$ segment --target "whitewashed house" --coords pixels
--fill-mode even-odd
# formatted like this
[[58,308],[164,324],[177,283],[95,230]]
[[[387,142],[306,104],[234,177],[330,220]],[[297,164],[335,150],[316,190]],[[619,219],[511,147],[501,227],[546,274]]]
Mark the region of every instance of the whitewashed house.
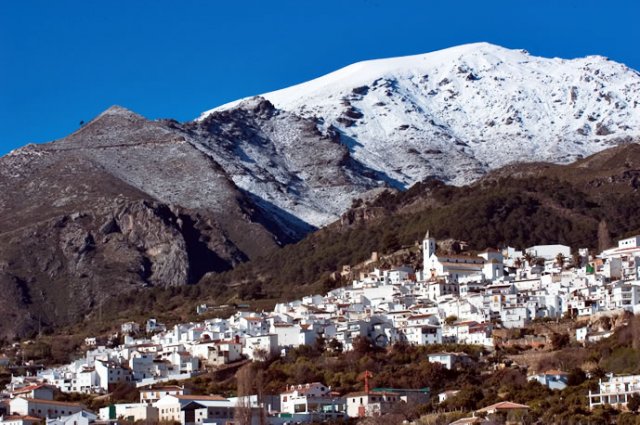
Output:
[[621,407],[626,406],[629,397],[633,394],[640,394],[640,375],[615,376],[611,375],[607,381],[600,380],[598,392],[589,391],[589,406],[592,410],[595,406],[609,405],[616,407]]
[[46,425],[88,425],[93,423],[97,420],[97,415],[92,412],[85,410],[80,411],[69,415],[62,415],[55,418],[46,418]]
[[450,369],[454,369],[459,365],[463,366],[471,363],[471,358],[465,353],[456,353],[442,352],[438,353],[428,354],[428,359],[430,363],[437,363],[442,364],[445,368]]
[[442,344],[442,328],[438,325],[430,325],[426,324],[424,325],[420,325],[408,326],[403,329],[407,342],[413,345],[419,345]]
[[339,405],[344,403],[340,397],[333,396],[329,387],[319,382],[301,384],[288,386],[286,391],[280,394],[280,404],[282,412],[292,414],[316,412],[320,412],[324,411],[328,408],[332,410]]
[[253,360],[259,358],[273,356],[277,355],[279,351],[278,340],[278,335],[274,334],[267,334],[265,335],[246,337],[244,343],[244,347],[243,352],[248,358]]
[[112,361],[96,360],[94,364],[97,380],[97,384],[104,392],[110,392],[117,384],[132,381],[131,371]]
[[9,403],[9,407],[11,414],[26,416],[33,416],[41,418],[56,418],[62,415],[71,415],[85,409],[84,405],[76,403],[58,402],[59,401],[32,399],[21,397],[13,398]]

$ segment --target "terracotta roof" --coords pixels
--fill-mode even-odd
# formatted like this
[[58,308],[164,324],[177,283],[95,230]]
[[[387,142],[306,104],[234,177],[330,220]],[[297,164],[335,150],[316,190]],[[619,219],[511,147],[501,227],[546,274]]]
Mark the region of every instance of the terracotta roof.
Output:
[[12,415],[8,416],[4,416],[2,421],[21,420],[35,421],[38,422],[42,420],[42,419],[37,417],[26,415],[27,416],[19,415]]
[[478,325],[478,322],[470,320],[469,321],[465,321],[459,322],[454,324],[454,326],[473,326]]
[[568,375],[568,373],[560,370],[556,370],[552,369],[553,370],[548,370],[545,372],[543,373],[546,375]]
[[244,319],[248,321],[262,321],[263,319],[263,318],[255,316],[246,316],[248,317],[243,317],[240,319]]
[[24,397],[17,397],[28,401],[31,402],[54,405],[79,407],[83,408],[86,407],[82,404],[78,403],[64,402],[47,400],[30,398]]
[[433,314],[418,314],[416,315],[412,315],[408,317],[407,316],[407,320],[418,319],[424,318],[428,318],[434,316]]
[[499,410],[522,409],[529,409],[529,406],[508,401],[504,401],[486,407],[482,409],[478,410],[478,412],[485,412]]
[[53,389],[51,386],[44,384],[37,384],[35,385],[31,385],[24,387],[18,389],[13,392],[16,394],[24,393],[29,392],[37,389],[44,388],[42,387]]
[[445,266],[450,269],[456,269],[465,270],[469,269],[478,270],[482,270],[483,266],[483,264],[471,263],[463,263],[447,262],[445,261],[440,263],[444,266]]
[[222,345],[229,344],[242,345],[240,342],[236,342],[235,340],[220,340],[215,342],[215,345]]
[[211,395],[207,396],[203,395],[176,395],[172,396],[175,397],[180,400],[184,400],[199,401],[197,400],[206,401],[226,401],[227,399],[221,396],[217,395]]
[[477,256],[464,255],[456,254],[448,254],[446,255],[437,255],[438,259],[458,259],[469,260],[485,262],[484,258]]

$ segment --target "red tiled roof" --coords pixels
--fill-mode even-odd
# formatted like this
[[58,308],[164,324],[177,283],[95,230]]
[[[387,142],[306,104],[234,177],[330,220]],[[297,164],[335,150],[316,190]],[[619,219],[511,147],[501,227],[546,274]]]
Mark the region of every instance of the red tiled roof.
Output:
[[46,404],[65,406],[74,407],[78,407],[82,408],[86,407],[83,404],[77,403],[66,402],[38,399],[23,397],[17,397],[32,402]]
[[478,412],[484,412],[497,410],[501,410],[524,409],[529,409],[529,406],[508,401],[504,401],[486,407],[482,409],[478,410]]
[[478,261],[485,261],[484,258],[477,256],[466,255],[454,254],[448,254],[444,255],[437,255],[438,259],[460,259]]
[[4,416],[3,419],[4,421],[19,420],[23,420],[39,422],[43,419],[37,417],[26,415],[27,416],[19,415],[12,415],[8,416]]
[[34,384],[36,385],[31,385],[24,387],[18,389],[14,391],[15,394],[19,394],[28,392],[41,388],[46,387],[51,388],[51,387],[44,384]]
[[196,401],[200,400],[203,401],[226,401],[227,399],[221,396],[217,395],[211,395],[207,396],[203,395],[176,395],[172,396],[175,397],[179,399],[179,400]]
[[424,318],[428,318],[433,316],[433,314],[418,314],[416,315],[412,315],[408,317],[407,316],[407,320],[418,319]]
[[558,370],[551,369],[553,370],[549,370],[543,373],[546,375],[569,375],[567,374],[569,373]]

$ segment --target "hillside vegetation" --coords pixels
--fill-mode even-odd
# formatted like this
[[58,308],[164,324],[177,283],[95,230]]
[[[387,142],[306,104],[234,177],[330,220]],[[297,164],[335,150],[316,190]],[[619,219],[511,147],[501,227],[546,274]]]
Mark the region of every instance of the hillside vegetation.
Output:
[[344,214],[342,220],[309,236],[298,243],[286,246],[259,259],[243,264],[228,273],[206,275],[200,283],[208,287],[234,287],[239,284],[250,285],[257,293],[279,297],[332,286],[319,286],[317,282],[327,283],[326,275],[347,264],[352,265],[368,259],[372,251],[389,252],[404,246],[412,246],[422,239],[426,230],[439,239],[451,238],[467,242],[470,250],[509,245],[521,248],[537,244],[559,243],[594,250],[607,247],[613,240],[638,232],[640,228],[640,217],[636,213],[640,200],[640,145],[633,144],[612,149],[566,166],[535,164],[507,167],[489,175],[475,184],[461,187],[449,186],[433,179],[418,184],[404,192],[386,191],[371,202],[354,201],[354,208]]

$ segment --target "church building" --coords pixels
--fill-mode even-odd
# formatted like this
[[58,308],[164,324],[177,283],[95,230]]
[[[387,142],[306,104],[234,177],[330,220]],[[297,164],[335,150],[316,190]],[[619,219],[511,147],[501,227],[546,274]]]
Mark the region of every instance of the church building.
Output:
[[500,277],[503,275],[503,258],[501,253],[496,250],[489,249],[476,256],[469,255],[439,254],[436,253],[436,239],[431,237],[427,231],[422,244],[423,254],[423,271],[422,278],[426,281],[434,281],[441,278],[451,282],[482,281],[486,280],[491,281]]

